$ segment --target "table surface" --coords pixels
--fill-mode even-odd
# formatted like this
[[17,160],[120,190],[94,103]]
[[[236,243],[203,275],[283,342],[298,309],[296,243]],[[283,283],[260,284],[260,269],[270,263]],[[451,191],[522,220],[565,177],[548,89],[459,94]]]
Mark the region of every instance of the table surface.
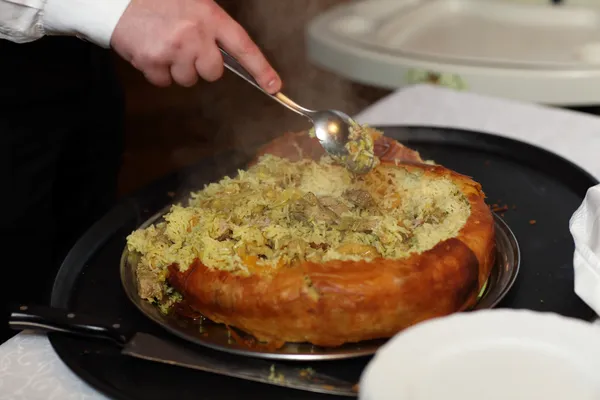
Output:
[[[376,125],[422,125],[459,128],[486,132],[524,141],[554,152],[570,160],[600,179],[600,158],[597,154],[600,147],[600,118],[585,114],[467,93],[426,85],[417,85],[396,92],[374,104],[356,116],[358,122]],[[46,336],[25,332],[17,335],[0,346],[0,399],[31,400],[98,400],[107,398],[82,381],[64,365],[53,350]]]

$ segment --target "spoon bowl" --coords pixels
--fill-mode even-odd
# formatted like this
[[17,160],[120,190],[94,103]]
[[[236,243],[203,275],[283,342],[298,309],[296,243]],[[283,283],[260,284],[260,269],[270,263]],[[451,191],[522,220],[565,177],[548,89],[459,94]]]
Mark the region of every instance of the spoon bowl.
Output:
[[317,111],[313,114],[311,119],[313,123],[315,131],[315,135],[326,152],[344,164],[347,169],[357,174],[363,174],[368,172],[374,167],[374,156],[367,162],[358,162],[353,158],[348,149],[348,144],[354,141],[351,134],[353,125],[358,126],[350,117],[341,111],[333,110],[325,110],[323,111]]
[[310,118],[314,126],[316,137],[327,152],[333,156],[338,157],[346,156],[349,154],[346,145],[350,139],[350,124],[351,118],[347,115],[339,111],[333,110],[327,110],[323,111],[316,111],[310,114]]

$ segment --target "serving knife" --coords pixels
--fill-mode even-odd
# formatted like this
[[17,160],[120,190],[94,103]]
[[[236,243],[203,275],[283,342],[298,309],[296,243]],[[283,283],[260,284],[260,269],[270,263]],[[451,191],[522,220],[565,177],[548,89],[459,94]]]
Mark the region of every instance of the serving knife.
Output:
[[109,341],[121,348],[121,354],[141,359],[252,381],[306,391],[350,397],[357,397],[356,385],[346,381],[307,369],[253,359],[238,357],[226,357],[222,358],[184,347],[177,344],[146,333],[129,329],[120,323],[113,323],[100,318],[51,307],[35,305],[20,305],[12,308],[9,319],[9,326],[16,330],[31,330],[41,332],[54,332],[78,336],[90,339]]

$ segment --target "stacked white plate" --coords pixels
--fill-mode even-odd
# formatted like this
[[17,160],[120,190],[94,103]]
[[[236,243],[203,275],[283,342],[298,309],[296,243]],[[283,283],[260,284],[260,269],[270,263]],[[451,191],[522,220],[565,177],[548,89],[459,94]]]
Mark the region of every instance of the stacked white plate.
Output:
[[497,309],[458,314],[421,323],[399,334],[380,349],[365,370],[361,379],[359,399],[364,400],[570,400],[600,400],[600,328],[590,323],[549,313],[539,313],[523,310],[507,310]]
[[409,84],[430,82],[462,90],[466,90],[497,96],[557,105],[587,105],[600,103],[600,2],[596,0],[566,0],[559,7],[548,0],[359,0],[345,3],[324,13],[311,21],[307,29],[308,56],[314,62],[352,80],[387,88],[399,88]]

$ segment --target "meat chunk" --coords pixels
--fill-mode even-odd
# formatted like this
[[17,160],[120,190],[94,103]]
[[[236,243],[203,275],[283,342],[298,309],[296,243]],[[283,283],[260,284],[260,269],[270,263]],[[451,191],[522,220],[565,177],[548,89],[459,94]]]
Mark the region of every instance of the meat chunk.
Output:
[[360,189],[349,189],[344,192],[343,196],[345,198],[356,206],[360,208],[366,209],[374,206],[375,202],[371,194],[364,190]]
[[231,238],[231,236],[233,233],[234,232],[230,229],[228,229],[221,234],[215,239],[219,241],[224,241]]
[[349,207],[340,199],[335,198],[330,196],[324,196],[319,199],[321,204],[325,207],[329,209],[339,216],[349,211]]
[[233,233],[228,223],[224,220],[216,220],[214,225],[210,231],[210,236],[215,239],[219,241],[223,241],[229,239]]
[[144,266],[140,263],[137,269],[137,275],[139,294],[143,299],[150,300],[161,300],[163,296],[163,290],[162,285],[159,278],[159,271],[152,270],[148,267]]
[[311,248],[319,250],[327,251],[329,249],[329,245],[328,245],[325,243],[321,243],[319,244],[311,242],[310,244],[309,244]]
[[300,200],[307,204],[313,206],[319,205],[319,200],[317,196],[313,193],[312,192],[308,192],[308,193],[304,195],[304,197]]
[[312,193],[307,193],[304,197],[296,201],[292,206],[290,211],[292,217],[299,221],[308,222],[314,221],[330,223],[334,222],[338,219],[338,215],[330,209],[322,205],[316,195]]
[[370,233],[371,232],[376,228],[378,224],[378,220],[373,218],[362,218],[355,222],[355,223],[352,228],[353,228],[353,231],[358,232]]

